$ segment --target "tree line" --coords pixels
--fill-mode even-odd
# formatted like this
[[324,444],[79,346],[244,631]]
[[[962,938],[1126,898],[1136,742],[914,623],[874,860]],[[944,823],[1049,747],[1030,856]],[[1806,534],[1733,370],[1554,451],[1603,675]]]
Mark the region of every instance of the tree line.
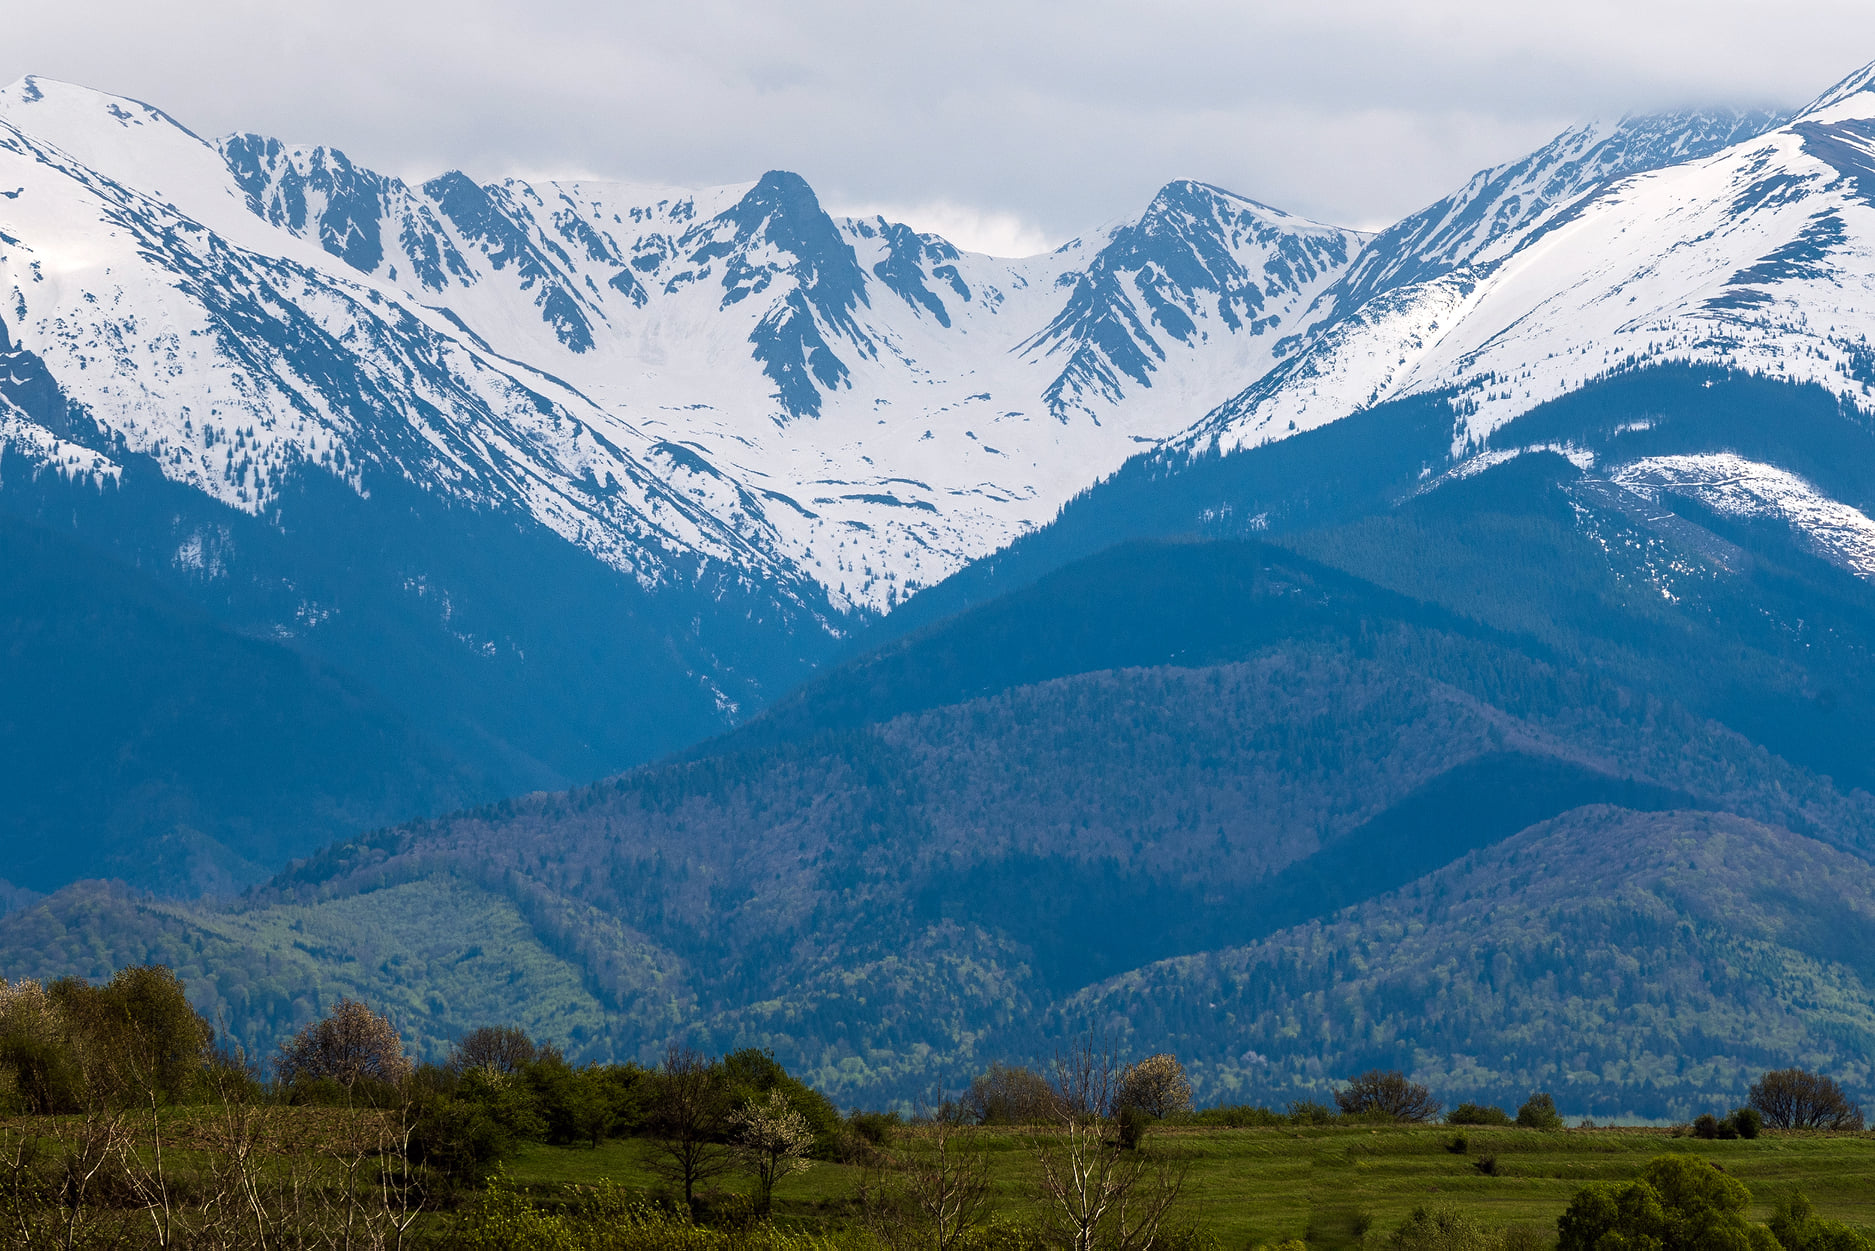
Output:
[[[1158,1126],[1308,1126],[1378,1122],[1562,1129],[1563,1119],[1549,1094],[1537,1091],[1516,1111],[1464,1102],[1448,1112],[1428,1088],[1398,1071],[1369,1070],[1339,1085],[1333,1104],[1194,1109],[1191,1084],[1178,1058],[1165,1052],[1127,1064],[1096,1034],[1072,1040],[1045,1069],[994,1063],[958,1095],[917,1112],[840,1111],[764,1051],[746,1048],[716,1057],[672,1046],[657,1065],[575,1063],[515,1027],[487,1026],[461,1036],[442,1063],[413,1063],[392,1021],[363,1003],[344,999],[284,1042],[263,1068],[220,1041],[167,968],[125,968],[107,982],[0,983],[0,1215],[9,1243],[246,1246],[405,1245],[444,1229],[455,1245],[522,1245],[569,1220],[636,1232],[634,1245],[709,1246],[707,1229],[751,1230],[767,1218],[778,1186],[824,1160],[857,1168],[856,1208],[871,1240],[882,1246],[1174,1247],[1204,1243],[1187,1205],[1189,1159],[1155,1147]],[[1668,1155],[1631,1183],[1583,1189],[1559,1225],[1564,1247],[1867,1247],[1791,1196],[1770,1227],[1750,1226],[1735,1182],[1719,1183]],[[595,1146],[609,1138],[641,1139],[645,1162],[668,1189],[664,1207],[606,1188],[584,1192],[570,1211],[549,1212],[489,1180],[524,1143]],[[1696,1136],[1754,1138],[1764,1129],[1861,1130],[1863,1115],[1834,1080],[1799,1068],[1762,1074],[1743,1106],[1692,1124]],[[1033,1220],[1017,1229],[996,1217],[992,1161],[974,1127],[1016,1135],[1030,1164],[1022,1171]],[[1463,1246],[1464,1215],[1427,1207],[1401,1227],[1395,1246]],[[744,1191],[716,1189],[728,1177],[744,1178]],[[1447,1149],[1468,1151],[1462,1131]]]

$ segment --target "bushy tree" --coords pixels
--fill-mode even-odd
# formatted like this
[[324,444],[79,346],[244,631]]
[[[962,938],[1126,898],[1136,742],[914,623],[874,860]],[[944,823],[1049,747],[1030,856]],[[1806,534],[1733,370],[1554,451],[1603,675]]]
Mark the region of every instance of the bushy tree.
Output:
[[1808,1196],[1799,1191],[1788,1195],[1778,1205],[1768,1226],[1784,1251],[1875,1251],[1875,1238],[1841,1223],[1817,1217]]
[[516,1027],[484,1026],[469,1032],[452,1047],[449,1062],[451,1067],[460,1072],[475,1068],[482,1068],[509,1075],[517,1074],[536,1060],[540,1050],[524,1031]]
[[1500,1107],[1467,1102],[1459,1105],[1448,1113],[1444,1119],[1448,1125],[1507,1126],[1513,1123],[1511,1116]]
[[1762,1114],[1765,1124],[1780,1129],[1860,1130],[1864,1128],[1863,1115],[1834,1080],[1799,1068],[1766,1072],[1750,1089],[1748,1105]]
[[474,1067],[461,1074],[427,1065],[412,1083],[411,1112],[415,1123],[410,1147],[415,1160],[435,1170],[452,1186],[478,1182],[523,1143],[545,1137],[545,1126],[537,1105],[525,1083],[485,1067]]
[[814,1133],[816,1151],[830,1153],[837,1148],[844,1126],[838,1111],[826,1097],[787,1072],[768,1050],[745,1048],[726,1054],[719,1065],[732,1106],[738,1106],[750,1098],[764,1097],[772,1090],[782,1090],[792,1107],[804,1117]]
[[73,977],[44,985],[31,981],[0,985],[0,1097],[29,1112],[64,1112],[128,1102],[171,1101],[192,1096],[212,1055],[213,1030],[188,1002],[180,981],[164,966],[126,967],[101,986]]
[[1118,1100],[1122,1109],[1133,1108],[1151,1117],[1162,1119],[1171,1114],[1190,1111],[1192,1106],[1192,1090],[1182,1065],[1171,1053],[1157,1053],[1131,1066],[1122,1075]]
[[412,1067],[392,1022],[360,1001],[342,998],[327,1016],[311,1024],[283,1043],[274,1065],[283,1083],[330,1081],[351,1092],[362,1083],[396,1084],[410,1075]]
[[1531,1095],[1519,1109],[1515,1123],[1520,1127],[1542,1130],[1555,1130],[1563,1127],[1563,1119],[1557,1110],[1552,1096],[1546,1092],[1538,1092]]
[[85,1084],[62,1017],[41,982],[25,980],[9,984],[0,979],[0,1101],[0,1111],[45,1114],[76,1109],[83,1100]]
[[101,986],[76,978],[59,979],[46,992],[63,1018],[95,1096],[107,1099],[179,1098],[192,1093],[212,1050],[213,1029],[188,1002],[182,983],[167,966],[150,965],[124,968]]
[[1417,1207],[1388,1240],[1388,1245],[1401,1251],[1498,1251],[1500,1240],[1494,1231],[1489,1230],[1480,1222],[1451,1205]]
[[[632,1095],[642,1096],[631,1081],[621,1081],[622,1067],[593,1065],[582,1068],[571,1066],[557,1050],[549,1048],[523,1070],[523,1082],[532,1093],[544,1122],[546,1141],[559,1145],[582,1143],[595,1147],[618,1128],[621,1114],[632,1110],[627,1103]],[[641,1079],[644,1071],[630,1065],[629,1071]]]
[[757,1212],[767,1214],[772,1206],[772,1191],[780,1179],[809,1168],[808,1154],[814,1145],[814,1134],[805,1116],[793,1107],[784,1091],[776,1087],[763,1099],[748,1098],[729,1118],[731,1146],[739,1161],[757,1182]]
[[1559,1251],[1607,1251],[1611,1248],[1655,1248],[1666,1251],[1775,1251],[1777,1244],[1768,1229],[1750,1224],[1746,1218],[1751,1196],[1742,1184],[1696,1156],[1669,1155],[1654,1158],[1640,1178],[1629,1183],[1591,1185],[1578,1191],[1558,1223]]
[[1371,1070],[1353,1079],[1335,1095],[1336,1104],[1344,1115],[1381,1114],[1400,1121],[1425,1122],[1437,1116],[1442,1106],[1423,1085],[1411,1082],[1399,1071]]
[[1046,1078],[1030,1069],[996,1063],[973,1081],[961,1100],[965,1110],[980,1124],[1035,1124],[1050,1120],[1054,1116],[1055,1091]]

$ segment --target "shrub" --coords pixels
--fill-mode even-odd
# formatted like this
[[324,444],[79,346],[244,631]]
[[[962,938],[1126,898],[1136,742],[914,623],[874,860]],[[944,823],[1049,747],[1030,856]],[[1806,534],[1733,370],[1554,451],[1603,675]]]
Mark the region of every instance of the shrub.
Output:
[[1171,1053],[1158,1053],[1128,1068],[1121,1077],[1118,1101],[1121,1106],[1135,1108],[1152,1118],[1159,1119],[1191,1110],[1193,1093],[1181,1063]]
[[1121,1147],[1127,1150],[1138,1149],[1153,1121],[1152,1117],[1140,1108],[1130,1104],[1122,1105],[1116,1121],[1117,1138]]
[[1736,1137],[1749,1140],[1759,1137],[1763,1121],[1761,1114],[1754,1108],[1748,1106],[1734,1109],[1726,1119],[1725,1124],[1730,1125]]
[[1544,1091],[1533,1094],[1520,1108],[1516,1118],[1516,1124],[1521,1127],[1543,1130],[1554,1130],[1563,1128],[1563,1120],[1556,1108],[1552,1096]]
[[1325,1105],[1313,1100],[1297,1100],[1290,1103],[1287,1108],[1286,1117],[1291,1125],[1325,1125],[1333,1122],[1335,1115],[1334,1111]]
[[1558,1222],[1559,1251],[1590,1251],[1610,1247],[1656,1247],[1664,1251],[1705,1251],[1709,1248],[1775,1248],[1769,1232],[1746,1221],[1750,1196],[1744,1185],[1695,1156],[1669,1155],[1655,1158],[1637,1180],[1622,1184],[1597,1184],[1579,1190]]
[[1499,1241],[1495,1234],[1474,1218],[1449,1205],[1421,1206],[1415,1209],[1389,1239],[1388,1246],[1406,1251],[1497,1251]]
[[846,1126],[852,1137],[876,1147],[889,1146],[904,1122],[899,1112],[855,1111],[848,1116]]
[[1399,1071],[1371,1070],[1349,1081],[1346,1087],[1335,1095],[1336,1102],[1344,1115],[1376,1113],[1401,1121],[1420,1122],[1431,1120],[1441,1110],[1441,1104],[1432,1098],[1425,1086],[1411,1082]]
[[1465,1134],[1461,1133],[1454,1136],[1448,1143],[1446,1148],[1449,1153],[1462,1155],[1467,1153],[1469,1148],[1469,1141]]
[[1806,1128],[1832,1130],[1861,1130],[1864,1126],[1863,1115],[1834,1080],[1799,1068],[1768,1072],[1750,1088],[1749,1105],[1761,1113],[1765,1124],[1778,1129]]
[[1494,1154],[1481,1156],[1473,1165],[1481,1175],[1489,1176],[1499,1176],[1499,1170],[1498,1157]]
[[1710,1114],[1702,1114],[1693,1122],[1692,1129],[1694,1136],[1708,1140],[1717,1139],[1720,1135],[1720,1124],[1717,1118]]
[[1372,1214],[1351,1203],[1332,1203],[1312,1209],[1305,1235],[1306,1245],[1335,1247],[1362,1246],[1374,1222]]
[[1469,1103],[1459,1105],[1446,1115],[1445,1120],[1448,1125],[1508,1126],[1513,1123],[1511,1116],[1499,1107]]

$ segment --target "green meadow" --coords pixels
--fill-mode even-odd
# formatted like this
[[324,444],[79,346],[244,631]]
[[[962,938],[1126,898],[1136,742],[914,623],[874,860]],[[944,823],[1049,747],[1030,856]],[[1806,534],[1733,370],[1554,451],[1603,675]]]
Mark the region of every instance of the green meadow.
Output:
[[[1875,1134],[1768,1132],[1756,1140],[1703,1140],[1664,1129],[1618,1128],[1542,1131],[1508,1128],[1410,1126],[1233,1129],[1158,1127],[1146,1147],[1188,1165],[1183,1212],[1224,1248],[1252,1247],[1305,1237],[1311,1246],[1349,1245],[1362,1224],[1384,1237],[1420,1205],[1449,1203],[1494,1226],[1525,1226],[1553,1241],[1558,1218],[1577,1189],[1588,1182],[1631,1180],[1657,1155],[1680,1151],[1708,1160],[1744,1183],[1753,1192],[1752,1220],[1765,1222],[1778,1198],[1796,1188],[1810,1196],[1819,1215],[1875,1230]],[[569,1186],[607,1181],[654,1196],[663,1185],[647,1168],[649,1143],[627,1138],[589,1149],[535,1146],[524,1149],[505,1167],[506,1180],[546,1208]],[[858,1164],[816,1163],[808,1172],[780,1183],[774,1199],[777,1224],[835,1236],[859,1232],[857,1193],[867,1170]],[[1027,1135],[1017,1130],[981,1128],[963,1132],[968,1149],[990,1154],[996,1212],[1018,1223],[1034,1213],[1034,1165]],[[903,1129],[891,1147],[908,1153],[920,1149],[920,1130]]]

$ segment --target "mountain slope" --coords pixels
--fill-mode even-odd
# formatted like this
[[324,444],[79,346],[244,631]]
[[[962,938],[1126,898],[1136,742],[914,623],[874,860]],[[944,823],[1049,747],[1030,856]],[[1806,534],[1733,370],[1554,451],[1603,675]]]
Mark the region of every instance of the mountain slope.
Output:
[[1358,309],[1390,289],[1426,283],[1474,260],[1496,241],[1516,233],[1551,210],[1570,203],[1618,178],[1699,159],[1757,136],[1789,119],[1769,112],[1716,109],[1624,117],[1615,124],[1589,124],[1571,128],[1539,150],[1517,160],[1477,172],[1461,189],[1378,233],[1355,262],[1319,299],[1308,318],[1317,327]]
[[1309,346],[1181,437],[1181,446],[1249,447],[1402,395],[1446,395],[1455,411],[1454,447],[1475,446],[1520,413],[1613,373],[1665,362],[1724,367],[1821,387],[1851,403],[1867,407],[1871,207],[1863,188],[1875,101],[1864,70],[1782,125],[1706,156],[1625,178],[1528,218],[1448,271],[1385,291],[1329,326]]
[[[684,758],[564,795],[535,797],[336,844],[231,909],[182,908],[70,891],[0,920],[0,951],[13,969],[98,971],[126,957],[176,959],[202,979],[202,999],[261,1051],[315,998],[346,992],[415,1004],[418,973],[440,986],[407,1020],[431,1052],[487,1012],[550,1032],[574,1027],[517,989],[504,997],[456,986],[447,961],[476,945],[478,917],[521,916],[531,936],[512,958],[582,987],[577,1032],[558,1035],[585,1055],[650,1055],[662,1041],[768,1046],[850,1100],[910,1097],[963,1081],[990,1059],[1044,1053],[1093,988],[1165,959],[1234,951],[1395,890],[1579,808],[1730,814],[1866,861],[1875,851],[1875,809],[1805,765],[1835,739],[1866,755],[1864,641],[1875,604],[1862,582],[1807,554],[1783,528],[1721,536],[1709,516],[1657,531],[1561,457],[1526,455],[1438,487],[1395,514],[1293,536],[1316,560],[1261,543],[1124,546],[830,673],[743,730]],[[1611,1077],[1608,1098],[1633,1111],[1721,1089],[1759,1053],[1732,1048],[1724,1066],[1663,1096]],[[1542,1031],[1496,1035],[1478,1034],[1516,1062],[1478,1077],[1478,1092],[1559,1059]],[[1736,990],[1680,988],[1676,1012],[1712,1021],[1775,992],[1755,974]],[[376,934],[359,919],[405,900],[429,911],[425,943]],[[1266,1094],[1319,1090],[1308,1056],[1366,1060],[1379,1052],[1302,1050]],[[1779,592],[1817,606],[1809,628],[1789,632],[1747,609]],[[1399,594],[1322,563],[1414,572]],[[1733,591],[1661,596],[1652,570]],[[1228,1033],[1176,1041],[1218,1066]],[[1206,1071],[1208,1098],[1249,1088],[1222,1068]],[[1782,727],[1794,761],[1767,752],[1754,735]],[[1170,1016],[1133,1039],[1140,1048],[1187,1026]],[[1812,698],[1822,680],[1838,682],[1840,717]],[[1529,1013],[1562,1011],[1538,986]],[[281,934],[318,933],[297,956]]]
[[[1180,428],[1267,363],[1273,340],[1350,259],[1362,236],[1302,221],[1196,183],[1173,184],[1140,216],[1042,259],[996,262],[882,220],[834,220],[800,178],[776,171],[747,186],[688,192],[600,183],[478,184],[455,172],[412,186],[355,165],[338,152],[241,135],[209,144],[157,108],[39,77],[0,90],[0,509],[134,568],[236,632],[278,640],[382,698],[484,797],[599,777],[720,731],[795,682],[861,623],[1029,525],[1139,444]],[[1074,402],[1048,400],[1104,370],[1112,377]]]
[[53,532],[0,516],[0,635],[8,641],[0,684],[0,754],[6,759],[7,801],[0,822],[0,857],[12,886],[45,891],[80,877],[127,877],[183,893],[229,892],[265,874],[268,867],[347,830],[371,827],[410,812],[441,812],[488,790],[487,780],[464,771],[381,698],[276,643],[239,636],[215,624],[199,608]]
[[1572,1114],[1678,1118],[1734,1099],[1764,1070],[1796,1063],[1831,1073],[1854,1091],[1870,1089],[1869,1046],[1875,1039],[1874,880],[1869,864],[1792,833],[1726,815],[1585,808],[1546,823],[1350,911],[1249,946],[1166,962],[1103,984],[1064,1006],[1064,1025],[1096,1024],[1154,1048],[1171,1047],[1222,1097],[1261,1100],[1304,1091],[1324,1099],[1332,1079],[1377,1064],[1406,1066],[1436,1090],[1465,1092],[1509,1107],[1541,1088]]

